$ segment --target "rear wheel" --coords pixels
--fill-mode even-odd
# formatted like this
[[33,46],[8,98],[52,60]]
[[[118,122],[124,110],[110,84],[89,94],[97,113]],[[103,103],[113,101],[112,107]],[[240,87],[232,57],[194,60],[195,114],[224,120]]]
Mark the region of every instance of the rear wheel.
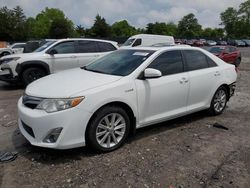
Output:
[[224,86],[220,86],[222,87],[219,87],[215,93],[211,102],[209,111],[210,111],[212,115],[217,115],[221,114],[224,110],[226,106],[227,102],[228,94],[226,88]]
[[32,82],[40,78],[45,76],[46,74],[44,70],[40,68],[32,67],[30,68],[29,68],[23,71],[22,75],[22,79],[24,83],[26,86]]
[[130,121],[128,116],[124,109],[114,106],[107,106],[102,108],[98,111],[93,119],[90,123],[87,132],[86,137],[87,135],[87,144],[88,144],[94,149],[98,151],[107,152],[112,151],[120,147],[124,142],[128,135],[130,126]]

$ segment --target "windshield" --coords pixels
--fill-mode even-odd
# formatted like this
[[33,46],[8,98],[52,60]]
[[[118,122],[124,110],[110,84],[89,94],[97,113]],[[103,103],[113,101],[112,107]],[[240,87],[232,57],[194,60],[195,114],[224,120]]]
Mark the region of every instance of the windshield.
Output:
[[213,47],[208,50],[208,51],[212,53],[216,53],[217,54],[222,52],[222,50],[223,52],[225,48],[221,47]]
[[54,43],[57,41],[49,41],[45,43],[40,47],[38,48],[33,52],[41,52],[42,51],[53,44]]
[[85,70],[96,72],[113,75],[121,76],[125,76],[130,74],[131,73],[138,67],[150,56],[155,52],[151,50],[139,50],[127,49],[125,50],[119,50],[111,53],[103,57],[84,67]]
[[129,39],[121,46],[131,46],[131,45],[134,41],[136,39]]

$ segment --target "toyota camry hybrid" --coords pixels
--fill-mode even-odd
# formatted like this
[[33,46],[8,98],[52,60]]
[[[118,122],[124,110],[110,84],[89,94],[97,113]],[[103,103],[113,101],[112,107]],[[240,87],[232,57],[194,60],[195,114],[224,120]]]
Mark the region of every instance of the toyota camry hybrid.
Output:
[[28,85],[23,96],[18,100],[19,126],[21,132],[32,145],[58,149],[66,149],[88,145],[99,151],[111,151],[116,149],[124,143],[129,134],[139,128],[168,120],[198,111],[207,109],[214,115],[221,114],[225,109],[227,102],[234,92],[237,75],[234,66],[226,63],[212,54],[200,48],[180,46],[158,48],[154,47],[141,47],[117,50],[101,58],[86,66],[61,72],[44,77]]

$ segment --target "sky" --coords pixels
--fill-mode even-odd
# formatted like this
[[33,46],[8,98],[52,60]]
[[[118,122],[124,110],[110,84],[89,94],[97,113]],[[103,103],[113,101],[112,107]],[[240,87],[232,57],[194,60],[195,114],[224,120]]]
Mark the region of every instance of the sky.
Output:
[[203,28],[210,27],[214,28],[219,26],[220,22],[220,13],[224,11],[229,7],[233,7],[237,9],[241,3],[247,0],[0,0],[0,7],[6,6],[9,8],[13,8],[18,5],[23,9],[26,16],[34,17],[46,7],[51,8],[58,8],[62,10],[68,18],[72,20],[75,25],[81,25],[87,28],[91,27],[93,25],[96,15],[99,14],[106,19],[107,23],[111,25],[117,21],[126,20],[133,26],[137,28],[142,28],[146,27],[147,23],[158,22],[172,22],[177,23],[184,16],[190,13],[194,14]]

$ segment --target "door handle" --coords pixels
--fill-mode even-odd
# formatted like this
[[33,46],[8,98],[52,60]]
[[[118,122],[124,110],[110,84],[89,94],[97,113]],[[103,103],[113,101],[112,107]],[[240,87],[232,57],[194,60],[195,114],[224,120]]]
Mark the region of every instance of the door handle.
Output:
[[180,79],[180,82],[181,84],[189,82],[188,81],[188,79],[184,77]]
[[78,56],[73,55],[69,57],[73,58],[76,58]]
[[220,76],[220,72],[218,71],[217,71],[213,74],[216,76]]

